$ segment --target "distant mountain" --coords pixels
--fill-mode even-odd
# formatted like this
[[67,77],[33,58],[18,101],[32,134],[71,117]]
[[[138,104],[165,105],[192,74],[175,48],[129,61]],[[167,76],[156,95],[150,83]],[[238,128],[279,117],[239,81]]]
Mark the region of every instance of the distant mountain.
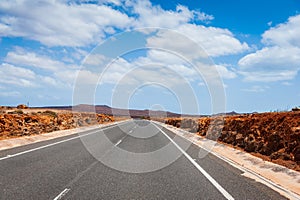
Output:
[[[158,117],[204,117],[209,115],[198,115],[180,114],[167,111],[157,111],[151,110],[145,109],[147,110],[130,109],[112,108],[106,105],[94,105],[96,106],[85,104],[79,104],[81,105],[71,106],[55,106],[37,107],[39,108],[67,110],[71,110],[79,112],[93,112],[110,115],[118,116],[139,117],[153,117],[151,118]],[[236,115],[240,114],[233,111],[232,112],[216,114],[212,116],[225,115]]]
[[[105,114],[109,115],[120,116],[141,117],[181,117],[182,115],[175,113],[171,112],[147,110],[127,109],[116,108],[112,108],[106,105],[94,105],[96,106],[84,104],[79,104],[81,105],[71,106],[53,106],[39,107],[37,108],[49,109],[70,110],[76,111],[79,112],[93,112]],[[190,116],[192,115],[187,115]]]
[[220,116],[224,115],[231,116],[235,115],[239,115],[241,114],[234,111],[230,111],[232,112],[220,113],[211,115],[214,116]]

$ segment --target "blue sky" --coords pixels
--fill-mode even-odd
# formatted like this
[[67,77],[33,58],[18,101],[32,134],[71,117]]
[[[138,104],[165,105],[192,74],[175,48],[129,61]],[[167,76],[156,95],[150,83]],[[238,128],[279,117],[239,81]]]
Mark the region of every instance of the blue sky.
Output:
[[259,1],[231,0],[226,1],[216,0],[187,1],[133,0],[66,1],[44,0],[35,1],[26,0],[1,0],[0,8],[0,105],[15,105],[29,102],[30,106],[69,105],[81,103],[102,104],[116,107],[144,109],[157,108],[180,113],[207,114],[224,111],[249,112],[261,112],[279,110],[287,110],[300,105],[300,12],[300,1],[296,0]]

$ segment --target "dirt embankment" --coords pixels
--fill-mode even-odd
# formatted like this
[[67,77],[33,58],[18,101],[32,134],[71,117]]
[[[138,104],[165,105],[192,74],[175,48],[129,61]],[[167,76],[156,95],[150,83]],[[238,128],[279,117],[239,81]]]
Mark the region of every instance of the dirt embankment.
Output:
[[7,111],[3,111],[0,114],[0,139],[5,139],[15,137],[26,136],[31,135],[51,132],[59,130],[63,130],[85,126],[92,125],[115,121],[113,117],[107,115],[91,113],[79,113],[65,112],[61,111],[57,112],[52,110],[39,111],[33,110],[24,110],[18,109],[14,110],[12,109]]
[[291,112],[267,113],[257,114],[239,115],[235,116],[215,117],[211,118],[207,117],[195,119],[169,118],[165,120],[165,123],[193,132],[210,139],[214,139],[220,142],[225,143],[244,150],[262,158],[285,166],[295,170],[300,171],[300,111],[293,111]]

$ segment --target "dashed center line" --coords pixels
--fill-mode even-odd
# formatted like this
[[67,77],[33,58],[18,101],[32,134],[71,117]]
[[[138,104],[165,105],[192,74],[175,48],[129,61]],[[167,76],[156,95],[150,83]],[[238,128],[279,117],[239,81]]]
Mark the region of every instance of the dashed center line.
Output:
[[70,190],[71,189],[66,188],[66,189],[62,191],[59,195],[54,198],[53,200],[57,200],[62,199],[62,197],[66,195]]
[[155,127],[169,139],[182,153],[201,173],[214,185],[217,190],[219,190],[224,197],[229,200],[234,200],[234,198],[212,177],[209,174],[188,154],[173,140],[160,128],[155,124],[157,123],[152,123]]
[[123,140],[119,140],[115,145],[116,146],[118,146],[122,141]]

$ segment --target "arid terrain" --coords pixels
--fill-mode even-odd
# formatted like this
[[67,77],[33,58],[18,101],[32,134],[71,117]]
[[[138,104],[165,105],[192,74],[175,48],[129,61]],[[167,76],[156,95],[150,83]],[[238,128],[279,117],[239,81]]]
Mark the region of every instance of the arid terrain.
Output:
[[112,122],[115,120],[112,116],[102,114],[90,113],[73,112],[65,110],[45,109],[29,109],[24,106],[19,106],[16,108],[0,107],[0,139],[5,139],[14,137],[18,137],[51,132],[55,131],[62,130],[70,129],[79,127]]
[[179,128],[182,128],[199,135],[238,148],[269,161],[282,165],[295,170],[300,171],[300,111],[295,110],[290,112],[278,112],[254,114],[248,114],[229,116],[206,117],[189,119],[187,118],[168,118],[161,121]]
[[[296,110],[288,112],[276,112],[268,113],[246,114],[227,115],[208,117],[178,117],[156,118],[154,119],[199,135],[240,149],[262,158],[298,171],[300,171],[300,110]],[[88,112],[72,111],[69,109],[64,110],[55,108],[27,108],[24,104],[14,108],[0,106],[0,139],[4,139],[46,133],[55,131],[111,122],[128,118],[123,116],[119,118],[106,114]],[[134,116],[138,116],[146,111],[138,112],[135,110],[128,113],[134,113]],[[144,116],[144,118],[149,118],[149,116]]]

